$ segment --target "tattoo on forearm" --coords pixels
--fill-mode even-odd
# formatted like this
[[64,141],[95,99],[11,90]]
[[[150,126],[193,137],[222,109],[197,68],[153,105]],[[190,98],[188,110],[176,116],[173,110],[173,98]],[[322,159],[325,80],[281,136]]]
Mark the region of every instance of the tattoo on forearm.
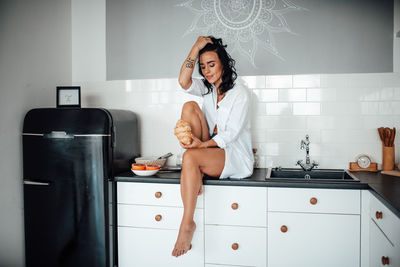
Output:
[[186,68],[193,68],[194,66],[194,60],[189,58],[186,60]]

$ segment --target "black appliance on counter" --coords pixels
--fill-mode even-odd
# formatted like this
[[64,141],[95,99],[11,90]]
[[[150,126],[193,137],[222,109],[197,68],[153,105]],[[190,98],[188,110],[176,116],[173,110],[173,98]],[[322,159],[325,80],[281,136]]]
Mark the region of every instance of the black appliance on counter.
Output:
[[132,159],[139,156],[138,127],[136,115],[132,112],[123,110],[111,110],[92,108],[44,108],[30,110],[25,117],[23,129],[23,163],[25,244],[26,266],[52,266],[79,266],[92,267],[114,266],[117,260],[114,252],[116,247],[115,222],[116,209],[111,207],[116,203],[115,186],[113,180],[115,174],[129,170]]

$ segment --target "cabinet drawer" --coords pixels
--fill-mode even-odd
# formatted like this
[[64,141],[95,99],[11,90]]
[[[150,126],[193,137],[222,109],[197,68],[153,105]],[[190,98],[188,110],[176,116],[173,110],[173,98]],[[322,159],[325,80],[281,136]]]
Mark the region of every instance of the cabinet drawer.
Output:
[[400,266],[399,248],[396,249],[384,235],[373,220],[370,220],[370,266],[372,267],[379,266],[383,266],[382,259],[385,256],[389,261],[388,266]]
[[370,208],[370,215],[372,218],[385,234],[394,245],[398,246],[400,252],[400,219],[385,206],[382,202],[378,200],[375,196],[371,195]]
[[275,211],[300,212],[325,213],[360,214],[360,190],[321,189],[309,189],[287,188],[268,188],[268,211]]
[[[229,226],[205,225],[205,262],[208,264],[218,264],[246,266],[255,266],[259,267],[266,266],[266,255],[267,249],[266,242],[267,228],[246,227]],[[236,250],[233,249],[235,242],[238,246]]]
[[[172,229],[179,229],[179,228],[183,213],[183,208],[175,207],[146,206],[144,205],[134,205],[118,204],[118,226],[143,227],[149,228]],[[195,209],[194,220],[197,226],[196,231],[203,231],[203,209]]]
[[351,267],[360,266],[360,215],[330,214],[318,214],[278,212],[268,212],[268,266],[276,266],[295,267],[299,266],[316,267]]
[[[117,189],[118,191],[117,195],[117,199],[118,203],[129,204],[156,205],[164,206],[168,206],[183,207],[180,191],[180,185],[178,184],[143,183],[123,182],[118,182]],[[197,200],[197,208],[203,208],[203,195],[200,195]]]
[[204,232],[195,231],[192,241],[192,248],[187,253],[180,257],[176,258],[171,255],[178,234],[178,230],[169,230],[151,229],[124,227],[118,227],[118,258],[120,267],[133,267],[131,266],[156,267],[165,266],[172,267],[177,266],[188,267],[204,267]]
[[267,199],[266,195],[267,193],[266,188],[262,187],[251,187],[229,186],[205,186],[204,192],[205,196],[205,224],[212,224],[236,225],[251,226],[255,226],[266,227],[266,215],[267,207],[266,203]]

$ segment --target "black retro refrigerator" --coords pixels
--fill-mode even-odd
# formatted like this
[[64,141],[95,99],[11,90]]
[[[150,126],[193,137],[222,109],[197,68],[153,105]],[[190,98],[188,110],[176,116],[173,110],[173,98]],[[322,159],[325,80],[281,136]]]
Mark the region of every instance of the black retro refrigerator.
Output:
[[111,110],[91,108],[47,108],[30,110],[25,117],[23,129],[23,165],[25,244],[26,266],[31,267],[81,266],[90,267],[114,266],[116,261],[115,254],[115,211],[112,207],[115,203],[115,187],[112,179],[116,173],[129,170],[131,160],[139,154],[137,117],[133,112],[121,110]]

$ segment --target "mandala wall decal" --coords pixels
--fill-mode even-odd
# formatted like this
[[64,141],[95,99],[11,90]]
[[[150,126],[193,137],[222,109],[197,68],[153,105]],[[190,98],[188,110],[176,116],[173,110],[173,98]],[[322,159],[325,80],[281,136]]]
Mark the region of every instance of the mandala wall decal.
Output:
[[203,35],[213,35],[223,39],[225,43],[229,44],[228,48],[231,53],[236,51],[245,56],[255,68],[255,57],[259,47],[284,61],[284,57],[280,55],[275,43],[274,34],[285,32],[294,35],[285,19],[285,14],[294,11],[306,11],[307,9],[301,7],[287,0],[188,0],[178,5],[191,11],[194,15],[193,21],[183,36],[190,34]]

